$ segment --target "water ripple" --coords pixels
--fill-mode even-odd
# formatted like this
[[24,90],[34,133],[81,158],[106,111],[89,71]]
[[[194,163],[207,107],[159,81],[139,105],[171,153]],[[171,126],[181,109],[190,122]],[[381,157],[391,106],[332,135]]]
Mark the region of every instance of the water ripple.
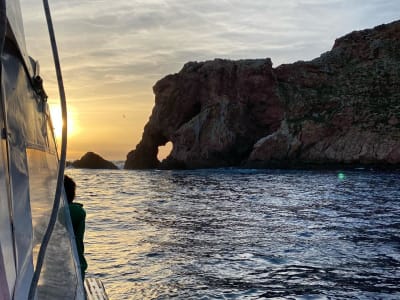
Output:
[[232,169],[184,171],[102,171],[68,169],[68,173],[78,182],[77,199],[85,205],[87,212],[86,252],[89,265],[88,276],[101,276],[112,299],[400,299],[400,289],[398,283],[400,276],[400,179],[399,173],[364,171],[350,171],[340,177],[337,172],[236,170]]

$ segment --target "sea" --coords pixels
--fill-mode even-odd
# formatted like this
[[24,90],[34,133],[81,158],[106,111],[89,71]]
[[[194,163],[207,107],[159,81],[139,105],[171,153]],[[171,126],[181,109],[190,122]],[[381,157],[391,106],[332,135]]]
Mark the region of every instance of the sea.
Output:
[[231,169],[182,170],[105,170],[67,169],[67,173],[77,182],[77,202],[83,203],[87,213],[85,240],[86,257],[89,265],[86,277],[100,277],[111,300],[128,299],[400,299],[400,173],[369,170],[323,171]]

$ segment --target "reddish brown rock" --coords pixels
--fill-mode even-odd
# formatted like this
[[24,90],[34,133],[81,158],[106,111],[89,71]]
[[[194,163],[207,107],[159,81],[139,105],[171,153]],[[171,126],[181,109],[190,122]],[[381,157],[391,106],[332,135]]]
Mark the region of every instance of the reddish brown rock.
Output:
[[154,87],[156,98],[156,103],[149,121],[145,128],[141,142],[137,146],[135,150],[129,154],[124,168],[150,168],[159,166],[156,156],[158,146],[163,145],[169,141],[173,142],[173,149],[170,155],[161,167],[188,168],[227,166],[235,165],[247,158],[255,142],[266,134],[274,132],[279,127],[284,115],[284,108],[278,96],[278,88],[271,61],[267,59],[255,60],[231,61],[218,59],[213,61],[198,63],[187,63],[179,74],[170,75],[159,81]]
[[87,153],[83,155],[80,159],[73,162],[71,164],[74,168],[95,169],[119,169],[116,165],[111,162],[104,159],[99,155],[93,152],[87,152]]
[[[232,61],[219,59],[200,63],[187,63],[179,73],[168,76],[158,82],[154,88],[156,103],[149,121],[145,128],[141,142],[128,156],[125,168],[152,168],[156,167],[185,168],[232,166],[244,166],[267,167],[271,166],[358,165],[400,166],[400,21],[370,29],[353,32],[335,41],[332,50],[311,61],[284,65],[273,68],[270,59]],[[158,147],[169,141],[173,142],[173,150],[167,159],[160,164],[156,158]]]

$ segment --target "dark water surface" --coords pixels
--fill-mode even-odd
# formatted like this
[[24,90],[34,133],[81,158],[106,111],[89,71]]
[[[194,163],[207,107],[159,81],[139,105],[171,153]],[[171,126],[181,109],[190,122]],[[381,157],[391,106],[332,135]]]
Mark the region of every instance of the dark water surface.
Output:
[[111,299],[400,299],[400,174],[392,172],[354,171],[339,172],[303,171],[211,170],[183,171],[105,171],[68,169],[67,173],[78,182],[78,200],[84,204],[87,211],[86,251],[89,264],[88,275],[102,278]]

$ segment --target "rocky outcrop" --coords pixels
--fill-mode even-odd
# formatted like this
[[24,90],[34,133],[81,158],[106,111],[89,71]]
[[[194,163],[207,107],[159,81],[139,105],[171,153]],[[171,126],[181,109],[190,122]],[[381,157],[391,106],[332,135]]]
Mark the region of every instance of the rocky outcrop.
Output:
[[[179,73],[168,76],[156,83],[154,90],[156,103],[149,121],[145,127],[142,139],[134,151],[128,154],[125,168],[193,168],[231,166],[276,167],[358,165],[400,166],[400,21],[361,31],[356,31],[336,40],[332,50],[311,61],[284,65],[274,68],[270,59],[232,61],[217,59],[213,61],[187,63]],[[172,153],[160,164],[157,159],[157,148],[169,141],[173,143]]]
[[116,165],[111,162],[104,159],[99,155],[93,152],[88,152],[79,159],[71,163],[71,166],[75,168],[97,169],[119,169]]

